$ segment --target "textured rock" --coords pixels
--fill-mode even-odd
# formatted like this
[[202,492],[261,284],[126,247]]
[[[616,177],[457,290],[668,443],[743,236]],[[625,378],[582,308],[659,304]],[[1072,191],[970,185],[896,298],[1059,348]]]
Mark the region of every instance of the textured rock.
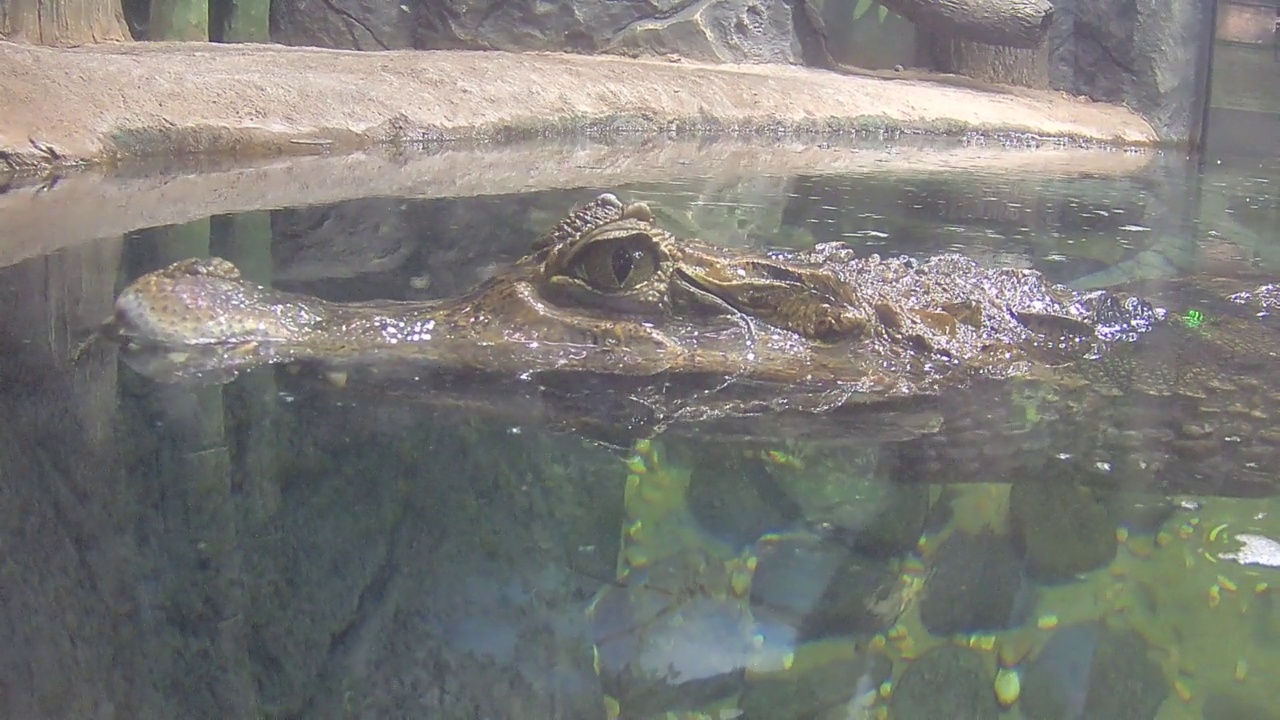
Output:
[[616,33],[633,23],[647,18],[670,16],[692,4],[690,0],[622,0],[614,2],[600,2],[596,0],[457,0],[412,0],[417,6],[418,24],[417,47],[424,49],[453,48],[519,50],[561,50],[573,52],[596,52],[608,44]]
[[740,547],[753,543],[766,534],[794,526],[801,516],[801,511],[776,485],[761,459],[741,456],[726,449],[711,449],[700,453],[690,453],[680,461],[692,468],[692,478],[688,492],[690,509],[703,530],[735,547]]
[[[347,708],[352,717],[509,718],[591,717],[602,706],[582,606],[612,572],[620,516],[609,485],[594,480],[618,475],[617,459],[568,437],[510,436],[506,428],[435,422],[394,402],[335,404],[331,389],[300,384],[281,387],[295,396],[298,409],[315,402],[332,410],[318,414],[304,410],[276,517],[261,525],[246,526],[245,576],[252,602],[246,620],[261,640],[253,653],[259,696],[275,710],[269,717],[333,717],[330,708]],[[538,482],[538,502],[505,502],[523,492],[510,483]],[[507,467],[522,467],[529,473],[510,474]]]
[[396,4],[367,0],[281,0],[272,6],[273,39],[286,44],[362,50],[391,49],[490,49],[514,51],[557,51],[592,53],[611,50],[631,55],[676,54],[695,59],[724,62],[795,62],[800,49],[792,25],[792,7],[784,0],[621,0],[607,3],[596,0],[408,0]]
[[413,6],[413,2],[379,2],[375,0],[274,0],[271,4],[272,41],[290,45],[303,45],[358,50],[410,49],[415,47],[416,16],[420,14]]
[[800,56],[800,44],[793,27],[791,7],[780,0],[699,0],[670,17],[656,17],[631,24],[617,35],[606,50],[631,55],[655,55],[674,54],[701,61],[720,62],[795,63]]
[[1277,711],[1267,706],[1258,704],[1250,699],[1218,692],[1209,694],[1205,699],[1202,715],[1203,720],[1276,720],[1280,715]]
[[[884,67],[909,63],[913,52],[910,25],[896,16],[857,38],[851,23],[856,0],[539,0],[406,0],[394,4],[369,0],[278,0],[272,3],[272,39],[283,44],[349,49],[493,49],[515,51],[613,52],[635,56],[672,54],[703,61],[827,64],[832,57],[861,66]],[[1157,0],[1056,0],[1048,33],[1052,87],[1101,102],[1125,104],[1150,119],[1165,140],[1184,143],[1198,130],[1212,18],[1209,4],[1185,0],[1170,3]],[[862,47],[877,44],[870,61]]]
[[943,718],[954,718],[968,720],[994,720],[1001,715],[992,688],[994,680],[987,669],[982,655],[973,650],[943,645],[930,651],[916,661],[909,664],[894,688],[890,707],[894,718],[905,720],[933,720]]
[[754,617],[765,626],[800,643],[818,639],[853,635],[867,637],[884,630],[897,619],[902,607],[902,598],[897,595],[898,577],[887,563],[870,560],[852,552],[841,542],[804,533],[787,533],[763,538],[754,546],[758,563],[751,588],[750,603]]
[[933,573],[925,585],[919,608],[921,622],[931,634],[941,637],[964,633],[1000,631],[1024,623],[1034,590],[1024,578],[1012,546],[1005,537],[990,534],[974,535],[958,532],[949,537],[938,549],[932,559]]
[[1151,493],[1127,492],[1119,492],[1106,498],[1106,503],[1117,522],[1131,532],[1153,535],[1158,532],[1165,522],[1171,518],[1177,510],[1177,506],[1167,496]]
[[878,654],[869,654],[846,659],[842,658],[825,663],[805,666],[793,672],[776,677],[765,677],[747,684],[738,703],[744,718],[768,718],[772,720],[799,720],[817,717],[861,717],[858,694],[859,688],[875,688],[892,676],[892,665],[886,656]]
[[[733,598],[716,598],[705,595],[686,597],[667,588],[641,585],[607,587],[592,606],[590,626],[600,680],[606,694],[618,701],[626,718],[689,716],[696,709],[739,693],[742,688],[745,672],[756,654],[752,636],[741,632],[751,620],[744,607]],[[676,555],[651,566],[659,572],[682,562]]]
[[1050,80],[1054,87],[1101,102],[1122,103],[1146,117],[1166,141],[1185,142],[1197,131],[1202,107],[1199,98],[1204,88],[1203,68],[1210,49],[1208,24],[1212,21],[1210,4],[1186,1],[1165,3],[1158,0],[1057,0],[1055,21],[1050,31]]
[[1070,483],[1068,478],[1058,477],[1059,482],[1022,483],[1015,485],[1010,494],[1010,520],[1016,537],[1024,553],[1028,572],[1038,580],[1046,582],[1067,582],[1080,574],[1108,564],[1116,554],[1115,520],[1108,508],[1089,489]]
[[1159,665],[1153,661],[1142,638],[1132,631],[1118,631],[1099,624],[1085,624],[1065,627],[1057,631],[1027,668],[1023,677],[1021,707],[1023,716],[1048,720],[1075,718],[1130,718],[1134,720],[1149,720],[1155,716],[1169,689]]

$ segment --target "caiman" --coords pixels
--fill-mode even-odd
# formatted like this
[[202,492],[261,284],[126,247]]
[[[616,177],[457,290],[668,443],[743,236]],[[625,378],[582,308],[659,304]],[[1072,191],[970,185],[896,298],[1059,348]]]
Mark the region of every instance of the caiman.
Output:
[[151,378],[223,383],[244,370],[269,363],[315,367],[336,384],[449,404],[504,410],[560,426],[624,439],[665,430],[749,442],[880,442],[918,439],[912,451],[929,472],[997,480],[1005,458],[1071,457],[1091,473],[1143,472],[1164,491],[1239,494],[1272,493],[1280,463],[1280,426],[1274,419],[1280,384],[1273,367],[1280,340],[1270,309],[1280,300],[1280,288],[1247,280],[1191,278],[1152,287],[1076,292],[1032,270],[986,266],[951,252],[927,258],[860,256],[842,243],[821,244],[809,251],[765,253],[728,250],[671,235],[660,227],[649,207],[605,194],[575,209],[533,244],[532,252],[462,296],[438,301],[341,303],[275,290],[244,280],[232,264],[219,258],[185,260],[140,277],[120,294],[106,333],[122,342],[128,362]]

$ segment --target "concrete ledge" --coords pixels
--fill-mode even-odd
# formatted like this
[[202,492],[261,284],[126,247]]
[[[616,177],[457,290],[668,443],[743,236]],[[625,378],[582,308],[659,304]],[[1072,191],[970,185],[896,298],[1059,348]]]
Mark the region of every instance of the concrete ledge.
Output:
[[989,92],[922,81],[873,79],[789,66],[759,65],[713,65],[613,57],[487,52],[355,52],[263,45],[176,43],[141,43],[89,46],[67,50],[0,43],[0,166],[23,171],[62,166],[126,162],[147,157],[193,155],[243,158],[347,152],[380,145],[420,145],[449,141],[644,134],[742,134],[835,136],[885,128],[918,133],[1007,132],[1125,145],[1154,145],[1158,136],[1147,123],[1126,109],[1033,91]]

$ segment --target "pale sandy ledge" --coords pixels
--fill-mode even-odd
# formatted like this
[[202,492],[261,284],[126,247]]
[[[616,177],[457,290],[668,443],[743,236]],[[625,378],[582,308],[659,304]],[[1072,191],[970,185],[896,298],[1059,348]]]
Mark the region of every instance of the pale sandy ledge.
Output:
[[835,136],[884,127],[910,132],[956,134],[965,132],[1020,133],[1118,145],[1152,145],[1158,136],[1146,122],[1124,108],[1084,101],[1055,93],[983,91],[915,80],[884,80],[789,66],[716,65],[598,56],[447,51],[353,52],[267,45],[156,43],[98,45],[66,50],[0,43],[0,167],[29,170],[83,164],[116,164],[147,157],[213,156],[246,158],[291,154],[339,153],[377,146],[523,138],[622,134]]

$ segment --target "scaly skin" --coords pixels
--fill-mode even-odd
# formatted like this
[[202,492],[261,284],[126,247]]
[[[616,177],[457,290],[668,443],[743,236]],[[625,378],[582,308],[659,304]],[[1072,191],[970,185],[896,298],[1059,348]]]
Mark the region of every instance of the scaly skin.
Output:
[[577,210],[535,244],[535,252],[466,295],[441,302],[334,303],[264,288],[243,280],[232,264],[220,259],[182,261],[138,279],[121,294],[112,323],[117,334],[137,346],[255,345],[239,362],[245,365],[305,358],[333,361],[386,352],[451,367],[530,371],[552,368],[629,375],[675,372],[741,376],[767,381],[841,383],[878,398],[915,395],[974,374],[1001,377],[1025,372],[1028,363],[1062,361],[1094,347],[1094,319],[1107,295],[1073,293],[1025,270],[984,268],[958,255],[945,255],[920,263],[907,259],[855,258],[850,250],[836,245],[783,257],[739,254],[672,237],[658,227],[645,204],[624,205],[608,194]]
[[985,454],[1066,453],[1102,468],[1131,464],[1166,489],[1241,494],[1268,492],[1280,467],[1280,430],[1270,410],[1280,401],[1280,381],[1267,372],[1280,344],[1269,310],[1279,301],[1276,287],[1201,277],[1153,288],[1155,295],[1105,291],[1075,292],[1028,270],[984,267],[955,253],[925,259],[862,257],[836,243],[805,252],[766,254],[729,251],[672,236],[658,227],[648,207],[605,195],[577,209],[534,244],[533,252],[463,296],[434,302],[336,303],[261,287],[242,279],[232,265],[220,259],[183,261],[140,278],[123,291],[107,330],[126,344],[128,362],[155,379],[225,381],[244,369],[272,362],[317,364],[332,378],[374,383],[381,391],[502,412],[514,397],[532,395],[552,426],[641,437],[663,430],[691,429],[702,438],[771,443],[781,440],[882,442],[933,436],[916,455],[925,464],[951,473],[1000,472]]

